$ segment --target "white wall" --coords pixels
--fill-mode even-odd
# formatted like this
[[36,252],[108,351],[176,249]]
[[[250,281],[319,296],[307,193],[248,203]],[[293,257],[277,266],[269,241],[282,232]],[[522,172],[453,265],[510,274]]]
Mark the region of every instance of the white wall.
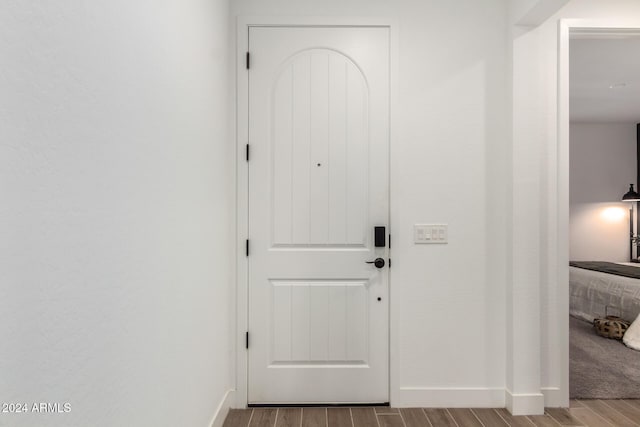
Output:
[[[502,0],[483,1],[461,0],[454,2],[407,0],[389,2],[384,0],[324,1],[272,0],[236,0],[231,3],[231,15],[270,16],[306,15],[352,17],[384,17],[396,20],[398,35],[397,109],[394,114],[391,148],[391,231],[393,238],[391,281],[392,331],[392,388],[391,403],[395,405],[500,406],[504,404],[505,364],[505,302],[508,212],[507,208],[509,160],[507,121],[506,3]],[[413,223],[449,223],[449,245],[413,245],[412,230]]]
[[510,10],[509,17],[511,22],[517,23],[517,25],[531,26],[531,27],[539,25],[550,16],[567,3],[570,1],[568,0],[510,0],[509,5]]
[[232,358],[230,346],[231,216],[228,122],[228,6],[226,0],[65,2],[5,0],[0,13],[0,242],[0,402],[70,402],[71,413],[0,415],[1,426],[208,426],[232,384]]
[[629,203],[620,202],[621,197],[636,180],[636,125],[632,123],[571,123],[570,132],[570,260],[601,260],[617,262],[629,261]]
[[[598,20],[614,27],[639,27],[640,3],[634,0],[614,0],[604,3],[598,0],[572,0],[557,13],[535,29],[515,28],[512,34],[513,70],[514,155],[513,180],[515,186],[526,183],[528,187],[528,199],[520,207],[514,200],[513,211],[514,242],[525,236],[533,224],[536,228],[525,253],[517,255],[518,261],[513,263],[513,276],[519,277],[517,299],[523,306],[534,307],[531,312],[516,314],[513,318],[522,320],[530,331],[539,330],[539,340],[529,332],[514,358],[529,354],[540,355],[539,384],[544,394],[546,406],[568,405],[568,259],[569,255],[568,236],[569,201],[568,196],[568,145],[558,144],[558,135],[568,135],[568,129],[558,128],[558,19]],[[524,375],[523,381],[535,382],[531,375]],[[563,102],[568,106],[568,99],[563,97]],[[512,305],[510,310],[515,311],[519,308]],[[568,115],[562,117],[568,124]]]

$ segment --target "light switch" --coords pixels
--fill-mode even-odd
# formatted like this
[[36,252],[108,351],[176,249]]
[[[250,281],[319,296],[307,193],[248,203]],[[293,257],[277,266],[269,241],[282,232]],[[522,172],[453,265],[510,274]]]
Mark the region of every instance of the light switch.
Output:
[[444,244],[448,243],[448,224],[414,224],[414,243],[419,244]]

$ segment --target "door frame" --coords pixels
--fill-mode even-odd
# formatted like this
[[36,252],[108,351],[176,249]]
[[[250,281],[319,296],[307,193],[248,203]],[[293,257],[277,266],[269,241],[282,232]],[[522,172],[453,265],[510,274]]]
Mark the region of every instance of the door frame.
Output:
[[[396,20],[389,18],[352,17],[328,17],[298,16],[283,17],[267,16],[238,16],[236,28],[236,80],[235,103],[235,136],[236,160],[235,164],[236,226],[235,254],[236,258],[235,281],[235,328],[231,328],[235,337],[235,381],[235,403],[231,407],[246,408],[248,401],[248,354],[246,348],[246,331],[248,331],[248,291],[248,259],[246,255],[245,243],[248,236],[249,214],[249,170],[246,158],[246,148],[249,122],[248,111],[248,74],[246,68],[246,56],[249,40],[249,28],[254,27],[384,27],[390,30],[390,90],[389,105],[390,115],[389,150],[391,158],[393,142],[396,138],[395,128],[397,105],[398,36]],[[398,300],[392,287],[392,271],[389,270],[388,284],[389,289],[389,400],[393,403],[398,378],[396,331],[399,309]],[[389,194],[389,230],[393,230],[393,198]],[[392,189],[392,162],[389,160],[389,188]]]
[[[573,35],[594,36],[613,36],[623,34],[640,34],[640,19],[613,19],[609,20],[595,19],[565,18],[558,21],[557,36],[558,61],[557,66],[557,137],[555,150],[556,160],[549,165],[555,168],[555,186],[557,200],[555,208],[555,219],[557,226],[556,243],[555,248],[558,262],[555,277],[558,289],[555,310],[559,319],[569,319],[569,242],[570,238],[569,221],[569,170],[570,122],[569,87],[570,83],[569,66],[570,40]],[[561,367],[561,378],[558,389],[547,389],[547,403],[551,406],[565,406],[569,401],[569,328],[568,320],[558,332],[557,341],[561,343],[555,356]]]

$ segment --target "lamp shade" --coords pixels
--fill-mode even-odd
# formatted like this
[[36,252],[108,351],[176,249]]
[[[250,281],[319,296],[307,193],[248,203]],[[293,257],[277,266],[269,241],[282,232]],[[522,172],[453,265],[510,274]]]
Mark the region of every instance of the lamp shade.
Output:
[[634,190],[633,185],[634,184],[630,184],[630,187],[628,192],[623,195],[622,200],[622,201],[629,202],[640,201],[640,194],[639,194]]

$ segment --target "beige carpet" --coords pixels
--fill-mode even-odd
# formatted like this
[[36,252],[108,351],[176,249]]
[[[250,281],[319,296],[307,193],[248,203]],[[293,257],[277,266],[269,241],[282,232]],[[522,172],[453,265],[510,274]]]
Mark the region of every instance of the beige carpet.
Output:
[[571,317],[570,322],[570,398],[575,399],[605,399],[640,398],[640,352],[626,347],[621,341],[599,337],[590,323]]

